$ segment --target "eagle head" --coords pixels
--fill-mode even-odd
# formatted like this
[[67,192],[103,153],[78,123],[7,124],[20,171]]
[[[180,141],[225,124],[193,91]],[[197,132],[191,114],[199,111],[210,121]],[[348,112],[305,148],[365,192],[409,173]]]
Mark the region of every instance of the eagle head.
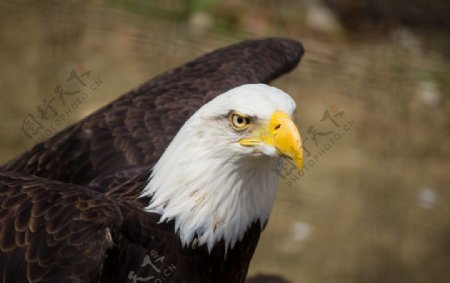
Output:
[[299,132],[292,119],[296,106],[294,100],[286,93],[274,87],[262,84],[247,84],[232,89],[218,96],[203,106],[184,124],[152,170],[148,184],[143,192],[143,196],[152,196],[147,210],[161,215],[161,221],[175,220],[175,229],[184,245],[193,247],[206,244],[210,251],[217,242],[223,240],[227,249],[232,248],[244,235],[251,225],[259,221],[262,228],[268,220],[274,201],[278,180],[277,169],[280,159],[292,158],[301,170],[303,162],[302,144]]

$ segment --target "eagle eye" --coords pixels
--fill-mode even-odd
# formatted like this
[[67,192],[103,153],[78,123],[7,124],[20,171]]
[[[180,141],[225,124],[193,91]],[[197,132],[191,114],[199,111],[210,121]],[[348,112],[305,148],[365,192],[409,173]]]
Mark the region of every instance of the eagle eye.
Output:
[[232,125],[234,129],[240,131],[246,129],[250,123],[250,118],[244,115],[236,113],[232,113],[230,116],[230,120]]

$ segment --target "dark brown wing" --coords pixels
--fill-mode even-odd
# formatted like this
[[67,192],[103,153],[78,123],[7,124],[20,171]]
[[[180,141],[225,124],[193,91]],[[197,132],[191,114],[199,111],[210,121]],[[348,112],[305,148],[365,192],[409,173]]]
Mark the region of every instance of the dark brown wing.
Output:
[[151,167],[160,156],[180,127],[199,107],[219,94],[237,86],[248,83],[266,83],[293,69],[299,62],[303,54],[303,47],[299,42],[280,38],[270,38],[247,41],[221,49],[205,55],[176,69],[165,73],[151,80],[74,125],[57,134],[45,142],[38,145],[5,165],[6,170],[24,172],[51,179],[85,185],[91,183],[98,184],[98,180],[120,178],[117,174],[128,177],[133,175],[136,166]]
[[171,231],[164,231],[164,225],[156,225],[157,216],[143,212],[133,204],[108,198],[102,194],[82,187],[44,179],[19,173],[0,172],[0,282],[97,282],[100,277],[107,250],[115,243],[125,240],[131,243],[147,243],[159,238],[165,239],[173,237]]

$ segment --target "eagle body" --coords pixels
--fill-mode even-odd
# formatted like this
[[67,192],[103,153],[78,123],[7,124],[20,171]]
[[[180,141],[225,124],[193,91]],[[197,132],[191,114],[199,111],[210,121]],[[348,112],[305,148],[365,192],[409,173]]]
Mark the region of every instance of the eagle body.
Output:
[[[1,282],[134,282],[135,278],[147,279],[141,282],[207,282],[243,282],[261,231],[259,223],[254,224],[232,250],[226,251],[224,243],[218,243],[211,252],[205,247],[185,247],[174,232],[174,222],[158,223],[159,215],[145,213],[138,209],[146,206],[149,200],[128,201],[132,199],[138,200],[139,195],[127,195],[123,199],[117,194],[113,197],[82,187],[45,179],[21,173],[0,172],[0,226],[1,248],[0,259]],[[145,181],[140,183],[136,179],[135,186],[145,186]]]
[[[296,159],[298,154],[280,138],[269,138],[262,128],[293,130],[289,117],[296,105],[288,95],[276,89],[257,83],[267,83],[297,66],[304,52],[301,43],[287,39],[271,38],[246,41],[212,52],[151,80],[0,167],[0,282],[244,282],[250,261],[269,216],[276,189],[276,173],[273,169],[279,154]],[[299,137],[293,135],[288,142],[301,149]],[[261,101],[252,108],[248,101]],[[239,128],[244,120],[251,124]],[[261,108],[266,115],[259,116]],[[257,175],[262,170],[268,174]],[[256,142],[256,133],[261,140]]]

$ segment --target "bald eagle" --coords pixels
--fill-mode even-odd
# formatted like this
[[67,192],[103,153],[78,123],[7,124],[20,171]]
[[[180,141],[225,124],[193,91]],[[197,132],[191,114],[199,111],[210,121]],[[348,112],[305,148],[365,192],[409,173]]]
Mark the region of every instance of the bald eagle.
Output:
[[277,181],[276,165],[280,158],[292,158],[301,168],[303,159],[300,135],[292,119],[296,105],[291,97],[279,89],[263,84],[294,68],[303,56],[302,44],[292,40],[272,38],[248,41],[215,51],[157,77],[0,167],[0,271],[4,282],[244,282],[250,261],[261,233],[268,220],[275,196]]

